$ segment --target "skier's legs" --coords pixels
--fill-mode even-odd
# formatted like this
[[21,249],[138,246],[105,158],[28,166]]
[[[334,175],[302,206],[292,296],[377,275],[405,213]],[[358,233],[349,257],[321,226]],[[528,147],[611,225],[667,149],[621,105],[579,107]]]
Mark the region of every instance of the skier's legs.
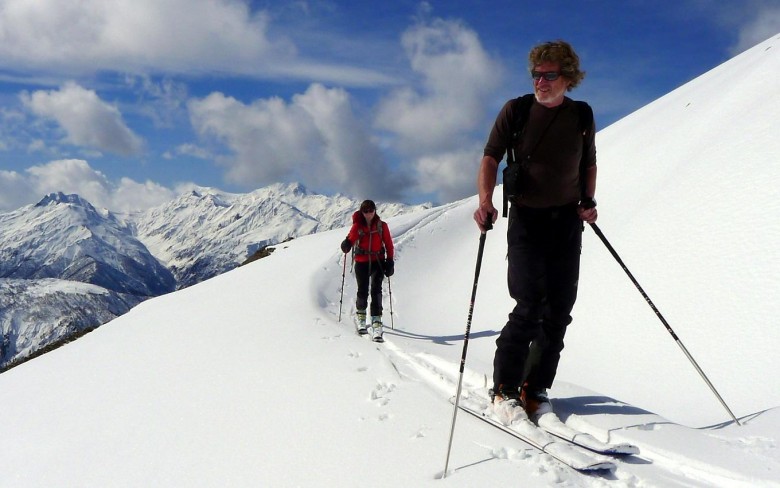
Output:
[[529,349],[529,344],[539,333],[541,325],[545,283],[543,260],[540,249],[535,240],[534,219],[514,205],[510,211],[509,226],[507,234],[508,246],[508,270],[507,274],[509,293],[516,303],[496,343],[497,347],[494,359],[494,389],[502,385],[512,388],[521,386],[524,375],[524,368]]
[[381,316],[383,311],[382,294],[382,286],[384,275],[381,268],[378,263],[375,262],[371,264],[372,269],[371,270],[371,316]]
[[369,278],[369,270],[368,263],[360,262],[356,262],[354,266],[356,280],[357,284],[356,305],[357,310],[366,311],[368,304]]
[[532,388],[547,388],[551,387],[556,374],[561,352],[564,347],[564,337],[568,326],[572,321],[571,312],[577,297],[583,225],[575,210],[563,212],[551,221],[547,260],[546,258],[547,295],[541,332],[532,345],[534,364],[530,364],[527,381]]

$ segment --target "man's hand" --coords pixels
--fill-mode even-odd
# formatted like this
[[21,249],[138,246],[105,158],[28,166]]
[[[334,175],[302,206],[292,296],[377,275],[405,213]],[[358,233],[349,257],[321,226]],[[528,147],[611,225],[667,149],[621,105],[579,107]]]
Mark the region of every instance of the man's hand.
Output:
[[597,220],[598,214],[596,208],[596,204],[595,200],[591,197],[586,197],[580,203],[577,209],[580,219],[589,224],[593,223]]
[[473,217],[479,228],[482,233],[487,232],[488,228],[484,227],[486,222],[490,222],[492,229],[492,224],[496,221],[498,213],[491,203],[482,204],[474,213]]
[[475,212],[473,217],[482,233],[486,233],[489,229],[484,226],[488,220],[488,216],[491,216],[490,225],[496,221],[498,214],[492,203],[492,198],[496,183],[498,163],[492,156],[483,156],[478,173],[477,182],[477,188],[479,196],[479,207]]

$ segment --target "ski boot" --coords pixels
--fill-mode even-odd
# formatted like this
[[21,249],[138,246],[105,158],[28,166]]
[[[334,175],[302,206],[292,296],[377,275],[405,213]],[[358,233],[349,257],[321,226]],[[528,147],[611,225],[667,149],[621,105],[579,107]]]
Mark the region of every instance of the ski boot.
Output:
[[357,310],[355,323],[356,327],[356,331],[359,335],[363,335],[367,334],[367,327],[366,320],[367,316],[366,314],[366,310]]
[[527,413],[530,418],[535,419],[546,413],[552,412],[552,406],[545,388],[538,388],[530,387],[525,383],[521,396],[523,402]]
[[371,323],[372,331],[372,337],[373,341],[378,342],[384,342],[383,335],[382,316],[371,316],[372,325]]
[[528,419],[525,409],[525,405],[518,388],[512,388],[501,385],[496,389],[491,389],[489,393],[492,403],[492,411],[496,418],[503,424],[508,426],[523,419]]

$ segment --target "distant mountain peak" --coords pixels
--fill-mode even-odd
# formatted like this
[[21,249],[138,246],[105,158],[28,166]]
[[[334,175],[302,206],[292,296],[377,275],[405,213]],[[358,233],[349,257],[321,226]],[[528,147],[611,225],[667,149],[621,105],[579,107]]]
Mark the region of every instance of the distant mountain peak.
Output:
[[71,204],[86,207],[93,207],[90,203],[83,199],[77,194],[66,194],[62,192],[54,192],[47,195],[34,206],[37,207],[44,207],[53,204]]
[[259,189],[253,193],[260,193],[268,195],[282,195],[295,196],[297,197],[310,195],[309,190],[302,184],[298,182],[292,182],[288,183],[274,183]]
[[303,184],[299,183],[291,183],[286,186],[287,191],[288,191],[296,195],[304,195],[308,194],[308,190]]

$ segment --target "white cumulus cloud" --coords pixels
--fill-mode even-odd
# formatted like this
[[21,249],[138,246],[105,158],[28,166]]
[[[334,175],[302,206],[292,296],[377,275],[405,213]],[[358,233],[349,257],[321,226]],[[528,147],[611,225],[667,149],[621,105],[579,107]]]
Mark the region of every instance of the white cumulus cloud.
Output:
[[41,90],[20,95],[24,105],[37,116],[55,121],[66,133],[65,142],[75,145],[114,153],[126,156],[140,154],[143,145],[142,140],[127,127],[118,108],[100,99],[94,91],[86,89],[72,82],[68,82],[58,90]]
[[270,15],[244,0],[3,0],[0,4],[0,66],[13,66],[15,70],[29,70],[77,77],[106,71],[139,73],[156,72],[185,74],[224,73],[274,78],[295,77],[305,79],[321,79],[353,84],[387,83],[387,76],[362,67],[301,58],[295,45],[288,38],[269,35]]
[[388,166],[381,152],[362,122],[355,116],[348,93],[342,89],[330,89],[315,83],[305,93],[294,96],[289,104],[280,98],[259,99],[248,105],[219,93],[213,93],[205,98],[191,101],[189,107],[192,124],[198,133],[205,138],[212,137],[227,147],[232,155],[221,158],[220,162],[228,168],[227,177],[229,181],[247,186],[268,184],[279,181],[301,181],[319,190],[338,188],[354,195],[371,195],[375,198],[393,199],[399,195],[403,182]]
[[775,2],[770,2],[772,3],[759,6],[754,12],[754,14],[747,22],[740,26],[738,41],[732,52],[736,55],[764,41],[773,36],[780,34],[780,6]]
[[430,22],[417,24],[403,33],[402,42],[412,68],[420,77],[420,85],[405,86],[393,92],[381,102],[375,122],[376,126],[390,133],[399,151],[409,156],[418,180],[417,189],[436,193],[444,202],[474,194],[477,167],[483,140],[474,138],[474,131],[480,129],[489,100],[503,79],[503,66],[485,51],[476,33],[460,22],[437,19]]
[[421,78],[421,87],[408,86],[394,92],[382,102],[376,122],[379,127],[398,134],[403,148],[416,152],[441,149],[450,146],[455,138],[473,129],[480,123],[486,102],[500,84],[503,70],[500,63],[490,57],[483,48],[476,33],[459,22],[438,19],[428,24],[418,24],[405,32],[402,41],[412,68]]
[[78,159],[62,159],[27,168],[24,173],[0,171],[0,211],[9,211],[36,202],[49,193],[58,192],[80,195],[95,206],[121,212],[144,210],[165,203],[176,197],[176,192],[151,181],[137,182],[129,178],[123,178],[117,183],[112,182],[102,173],[91,167],[88,162]]

